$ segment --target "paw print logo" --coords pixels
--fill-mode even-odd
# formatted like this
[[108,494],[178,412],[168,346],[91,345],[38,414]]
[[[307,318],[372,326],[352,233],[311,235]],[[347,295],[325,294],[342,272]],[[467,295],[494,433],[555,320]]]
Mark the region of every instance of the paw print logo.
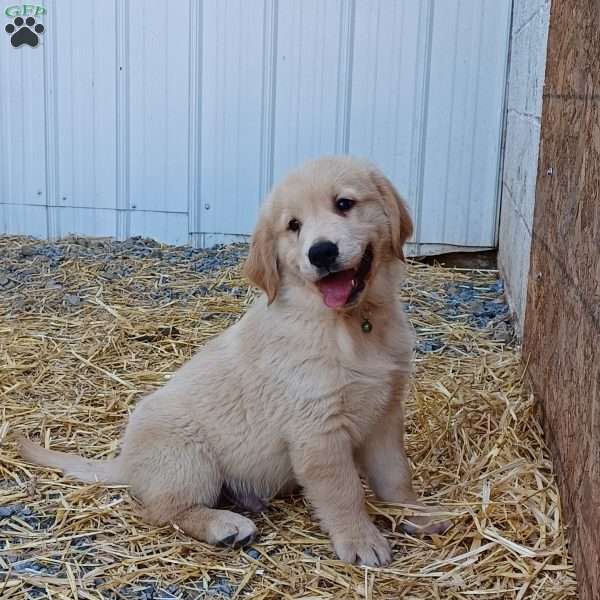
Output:
[[39,41],[39,34],[44,33],[44,26],[41,24],[37,24],[34,18],[30,16],[25,21],[20,17],[16,17],[12,23],[6,24],[5,31],[12,36],[10,38],[11,43],[15,48],[25,44],[34,47],[38,45]]

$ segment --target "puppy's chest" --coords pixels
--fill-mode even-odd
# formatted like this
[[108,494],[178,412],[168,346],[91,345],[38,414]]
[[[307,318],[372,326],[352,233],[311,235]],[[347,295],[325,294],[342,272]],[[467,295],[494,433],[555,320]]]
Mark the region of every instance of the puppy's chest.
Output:
[[339,377],[343,384],[344,396],[349,407],[362,406],[366,399],[370,399],[370,405],[386,404],[393,390],[392,384],[399,369],[390,356],[380,355],[379,359],[366,359],[359,363],[340,360],[337,366]]
[[364,341],[358,350],[355,348],[350,352],[340,349],[334,368],[341,384],[339,393],[332,398],[329,413],[330,417],[339,419],[340,424],[348,430],[358,442],[363,437],[385,412],[394,397],[394,383],[406,368],[401,359],[385,345],[369,339]]
[[[335,358],[336,366],[340,371],[344,379],[360,388],[362,383],[374,388],[380,387],[387,389],[386,382],[392,379],[399,372],[408,368],[410,359],[403,350],[401,335],[394,336],[394,331],[368,332],[361,332],[357,335],[354,331],[350,335],[346,330],[338,331],[330,355]],[[398,343],[394,343],[395,336],[399,339]]]

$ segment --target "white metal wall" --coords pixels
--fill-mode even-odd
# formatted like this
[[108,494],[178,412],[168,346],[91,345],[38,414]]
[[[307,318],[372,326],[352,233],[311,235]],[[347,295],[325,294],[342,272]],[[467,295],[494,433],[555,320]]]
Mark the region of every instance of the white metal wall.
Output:
[[[416,221],[415,252],[432,252],[449,247],[491,247],[496,243],[499,168],[511,1],[507,0],[205,0],[174,3],[163,0],[56,0],[43,3],[47,10],[40,46],[13,48],[5,31],[0,39],[0,231],[56,238],[71,233],[118,236],[142,235],[173,243],[212,244],[250,234],[262,198],[275,180],[304,159],[328,153],[350,153],[368,157],[380,165],[407,198]],[[3,26],[12,20],[3,13],[13,0],[1,0]]]

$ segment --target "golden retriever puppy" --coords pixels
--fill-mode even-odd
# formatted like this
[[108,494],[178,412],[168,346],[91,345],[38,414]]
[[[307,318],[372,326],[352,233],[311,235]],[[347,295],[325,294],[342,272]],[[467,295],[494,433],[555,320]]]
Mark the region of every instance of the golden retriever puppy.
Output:
[[265,292],[236,324],[209,342],[165,384],[141,401],[133,413],[125,431],[119,456],[102,462],[45,449],[21,437],[20,446],[23,456],[32,462],[64,470],[65,474],[85,481],[126,484],[143,505],[146,520],[159,525],[173,523],[195,539],[238,546],[253,540],[257,530],[251,519],[220,507],[223,497],[246,509],[261,510],[269,499],[297,483],[302,486],[341,560],[375,566],[390,562],[390,546],[368,516],[359,473],[364,473],[377,497],[387,502],[417,504],[403,442],[403,403],[412,369],[413,333],[397,295],[404,268],[403,245],[413,230],[406,206],[385,176],[372,165],[346,156],[318,159],[296,170],[275,187],[262,208],[245,267],[246,276]]

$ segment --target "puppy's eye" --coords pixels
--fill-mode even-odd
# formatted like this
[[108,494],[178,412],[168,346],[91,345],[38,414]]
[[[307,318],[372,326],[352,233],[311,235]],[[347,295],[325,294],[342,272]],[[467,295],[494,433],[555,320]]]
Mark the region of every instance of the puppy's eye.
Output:
[[338,198],[335,203],[336,209],[340,211],[341,212],[346,212],[350,210],[354,205],[356,201],[346,198]]
[[288,224],[288,229],[291,231],[297,232],[299,231],[301,227],[301,222],[296,219],[291,219]]

